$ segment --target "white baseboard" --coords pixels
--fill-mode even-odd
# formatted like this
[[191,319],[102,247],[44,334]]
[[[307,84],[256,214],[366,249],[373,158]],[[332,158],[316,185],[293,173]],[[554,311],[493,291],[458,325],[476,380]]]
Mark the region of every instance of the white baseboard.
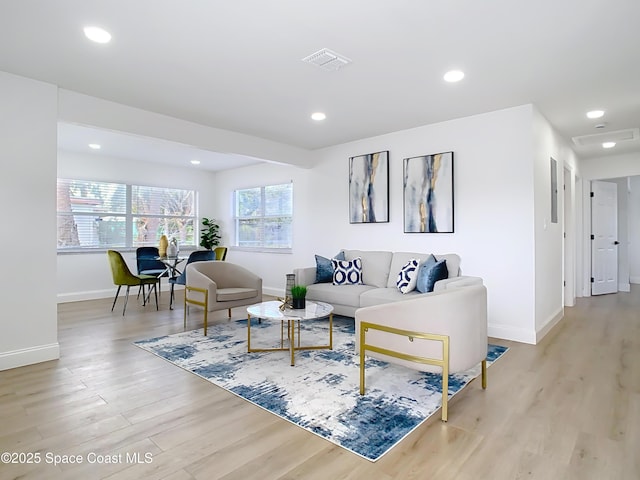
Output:
[[630,292],[631,290],[631,284],[629,283],[619,283],[618,287],[618,291],[626,292]]
[[552,315],[536,333],[536,344],[541,341],[552,328],[564,317],[564,308],[561,308],[556,314]]
[[630,283],[633,284],[640,284],[640,277],[631,276],[630,279]]
[[100,299],[105,298],[113,298],[115,294],[115,289],[109,289],[107,290],[99,290],[79,292],[58,294],[57,297],[57,303],[65,303],[81,301]]
[[279,288],[267,287],[263,287],[263,294],[278,297],[282,297],[284,296],[284,292],[282,288],[278,289]]
[[[57,294],[57,304],[65,303],[108,298],[113,299],[117,288],[115,285],[113,289],[96,290],[90,291],[67,293]],[[170,291],[170,287],[163,283],[161,290],[162,292],[166,292]],[[176,285],[174,290],[179,290],[185,288],[181,285]],[[125,290],[121,289],[120,296],[123,296]],[[133,292],[133,287],[130,294],[130,296]]]
[[[114,289],[110,289],[89,291],[57,294],[57,304],[108,298],[113,299],[115,295],[116,287]],[[263,288],[263,294],[279,297],[282,297],[284,293],[282,289],[267,287]],[[163,284],[162,292],[169,291],[170,288]],[[179,290],[185,288],[181,285],[176,285],[174,290]],[[121,291],[120,295],[122,296],[123,292]]]
[[514,341],[530,344],[534,345],[541,341],[544,336],[564,317],[564,308],[561,308],[556,314],[552,315],[538,331],[534,331],[511,327],[512,326],[489,324],[488,327],[488,336],[490,337]]
[[6,352],[0,352],[0,371],[24,366],[59,359],[60,353],[59,345],[57,342],[53,344],[44,345]]
[[497,325],[489,323],[488,328],[488,336],[495,338],[509,340],[523,343],[534,344],[536,343],[536,336],[534,331],[525,330],[520,328],[515,328],[511,326],[501,325]]

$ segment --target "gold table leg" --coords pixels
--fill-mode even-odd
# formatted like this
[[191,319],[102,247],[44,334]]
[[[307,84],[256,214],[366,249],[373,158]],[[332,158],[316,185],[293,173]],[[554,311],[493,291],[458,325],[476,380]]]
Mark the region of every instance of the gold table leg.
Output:
[[333,313],[330,313],[329,320],[329,349],[332,350],[333,336]]
[[289,338],[289,346],[291,357],[291,366],[295,366],[295,320],[288,320]]
[[[295,350],[329,349],[333,349],[333,314],[329,314],[329,345],[301,346],[301,323],[300,319],[286,319],[287,323],[287,334],[289,343],[289,347],[284,347],[284,323],[285,319],[281,319],[281,341],[280,348],[251,348],[251,315],[248,313],[247,332],[248,353],[257,352],[282,351],[289,350],[291,362],[291,366],[295,366]],[[297,340],[296,346],[296,320],[298,329]]]
[[247,326],[248,338],[248,352],[251,352],[251,336],[250,331],[251,317],[248,313],[248,322]]
[[284,333],[284,320],[281,320],[281,343],[280,348],[283,348],[284,342],[283,331]]

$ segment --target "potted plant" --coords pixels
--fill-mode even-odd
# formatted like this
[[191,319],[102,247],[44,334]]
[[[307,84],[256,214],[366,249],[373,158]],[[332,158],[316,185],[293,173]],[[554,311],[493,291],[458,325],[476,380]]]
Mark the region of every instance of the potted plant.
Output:
[[221,238],[219,233],[220,227],[214,219],[203,217],[202,222],[203,227],[201,228],[200,245],[207,250],[211,250],[215,247],[219,245]]
[[295,285],[291,288],[292,304],[292,309],[303,309],[306,307],[305,300],[307,290],[306,286],[302,285]]

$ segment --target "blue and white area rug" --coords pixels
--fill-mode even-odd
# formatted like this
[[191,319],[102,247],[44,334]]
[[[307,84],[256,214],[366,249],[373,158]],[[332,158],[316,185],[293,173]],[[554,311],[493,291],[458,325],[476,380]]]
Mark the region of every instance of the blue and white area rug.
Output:
[[[204,338],[202,329],[140,341],[135,344],[295,424],[371,461],[377,460],[441,407],[441,375],[424,373],[367,358],[365,396],[359,396],[359,357],[355,352],[354,319],[334,315],[333,350],[312,350],[296,351],[295,366],[291,367],[289,351],[247,353],[247,320],[227,322],[209,327],[208,336]],[[280,343],[280,323],[263,320],[260,324],[254,319],[251,325],[252,348],[278,347]],[[301,345],[323,345],[328,343],[328,323],[327,319],[301,323]],[[449,376],[449,399],[481,373],[479,365],[471,371]],[[506,347],[488,345],[488,365],[507,351]]]

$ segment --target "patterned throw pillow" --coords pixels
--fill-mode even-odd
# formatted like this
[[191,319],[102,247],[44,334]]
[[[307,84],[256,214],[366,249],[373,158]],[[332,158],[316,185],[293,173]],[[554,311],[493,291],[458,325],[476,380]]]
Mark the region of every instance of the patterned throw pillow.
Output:
[[417,283],[419,263],[418,259],[410,259],[402,268],[398,275],[396,284],[399,291],[404,294],[408,293],[414,290]]
[[362,265],[361,258],[357,257],[351,261],[331,259],[334,270],[333,277],[333,285],[357,285],[362,284]]
[[[317,255],[315,255],[316,263],[316,279],[315,283],[327,283],[332,282],[334,269],[332,265],[331,259]],[[345,260],[344,252],[341,251],[337,254],[333,258],[340,260]]]

